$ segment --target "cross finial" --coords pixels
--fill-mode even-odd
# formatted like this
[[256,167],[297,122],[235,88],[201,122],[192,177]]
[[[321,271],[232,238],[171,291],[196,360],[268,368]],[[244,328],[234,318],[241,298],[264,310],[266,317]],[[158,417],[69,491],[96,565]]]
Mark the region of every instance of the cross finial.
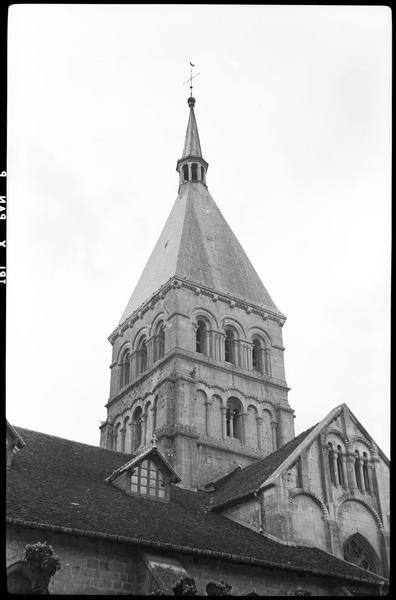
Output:
[[154,434],[151,440],[151,443],[153,447],[156,447],[156,445],[158,441],[158,439],[155,434]]
[[192,79],[193,79],[201,73],[195,73],[197,74],[193,75],[193,69],[195,66],[191,61],[189,62],[190,66],[190,75],[189,79],[184,82],[183,85],[189,82],[190,82],[190,96],[192,99],[192,88],[193,90]]

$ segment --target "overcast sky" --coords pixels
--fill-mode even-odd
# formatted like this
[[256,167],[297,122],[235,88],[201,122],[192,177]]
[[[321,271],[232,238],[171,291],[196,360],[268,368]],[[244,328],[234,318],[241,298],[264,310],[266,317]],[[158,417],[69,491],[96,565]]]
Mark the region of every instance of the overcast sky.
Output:
[[99,444],[99,423],[106,419],[112,345],[106,340],[117,324],[176,198],[178,185],[176,162],[181,156],[188,117],[188,61],[197,64],[194,92],[203,157],[209,162],[208,188],[280,310],[288,317],[283,332],[289,401],[296,412],[296,434],[320,420],[335,406],[345,402],[382,449],[389,454],[391,72],[391,12],[385,7],[150,5],[11,5],[9,23],[8,155],[7,415],[12,424],[83,442]]

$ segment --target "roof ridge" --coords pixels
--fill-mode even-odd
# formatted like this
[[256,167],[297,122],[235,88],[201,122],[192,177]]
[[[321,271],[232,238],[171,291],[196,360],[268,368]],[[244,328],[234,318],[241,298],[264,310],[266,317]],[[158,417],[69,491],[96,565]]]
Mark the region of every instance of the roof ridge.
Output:
[[[14,427],[19,434],[20,430],[30,433],[42,435],[50,438],[57,439],[71,443],[92,448],[110,453],[119,456],[125,456],[124,453],[102,447],[98,445],[89,444],[75,440],[59,436],[53,434],[49,434],[41,431],[33,430],[24,427],[14,426]],[[28,445],[28,442],[25,443]]]

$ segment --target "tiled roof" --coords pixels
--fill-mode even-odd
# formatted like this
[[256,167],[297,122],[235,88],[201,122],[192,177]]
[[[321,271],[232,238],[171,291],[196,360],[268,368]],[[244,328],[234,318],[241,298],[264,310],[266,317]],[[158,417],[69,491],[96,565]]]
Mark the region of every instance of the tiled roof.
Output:
[[315,548],[286,546],[263,536],[220,515],[208,511],[205,500],[209,494],[192,492],[173,486],[170,502],[129,495],[104,480],[107,476],[126,462],[126,455],[119,453],[24,429],[17,428],[27,445],[13,457],[12,467],[7,475],[7,516],[9,521],[36,524],[43,528],[68,528],[68,532],[78,531],[87,535],[107,536],[112,539],[122,536],[123,540],[181,552],[199,553],[235,561],[319,574],[350,580],[359,580],[374,584],[384,580]]
[[261,460],[241,469],[237,469],[226,477],[214,482],[215,492],[213,492],[212,509],[223,507],[237,503],[253,494],[272,474],[300,444],[313,429],[316,425],[303,432],[276,451]]

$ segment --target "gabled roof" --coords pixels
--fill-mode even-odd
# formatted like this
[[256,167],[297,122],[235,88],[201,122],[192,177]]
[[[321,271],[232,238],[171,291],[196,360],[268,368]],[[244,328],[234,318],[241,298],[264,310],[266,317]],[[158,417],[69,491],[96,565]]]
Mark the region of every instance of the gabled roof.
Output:
[[180,477],[156,446],[152,446],[133,458],[120,467],[114,470],[105,480],[109,482],[113,480],[124,472],[137,466],[146,459],[151,458],[155,459],[169,475],[172,482],[177,483],[181,481]]
[[11,469],[7,475],[7,519],[9,523],[92,537],[171,551],[205,555],[242,564],[248,564],[326,576],[351,582],[362,581],[378,586],[384,579],[315,548],[287,546],[276,542],[222,516],[208,511],[207,502],[209,493],[188,491],[172,485],[170,502],[164,503],[146,497],[129,495],[104,481],[108,475],[126,463],[124,454],[20,428],[15,428],[27,443],[23,452],[17,454]]
[[[240,470],[236,470],[228,476],[212,483],[215,488],[212,504],[212,510],[218,510],[241,502],[250,497],[261,489],[274,483],[281,473],[292,466],[300,456],[304,449],[308,448],[317,437],[331,422],[335,420],[342,411],[348,411],[352,418],[368,440],[374,443],[371,437],[352,413],[346,404],[341,404],[329,412],[319,423],[300,434],[276,451],[263,459]],[[389,461],[382,451],[375,445],[384,461],[389,465]]]
[[13,426],[6,419],[6,427],[7,433],[14,441],[15,446],[19,449],[23,448],[26,444],[25,442]]
[[241,469],[236,469],[227,476],[216,481],[212,484],[215,488],[211,509],[214,510],[227,507],[232,504],[236,504],[251,496],[262,487],[279,467],[284,464],[286,460],[316,426],[314,426],[294,438],[279,449],[261,460]]
[[120,321],[120,325],[130,316],[164,284],[174,276],[205,286],[218,292],[223,292],[267,309],[283,317],[282,313],[278,310],[236,237],[227,223],[207,189],[201,182],[188,182],[182,186],[162,232],[135,288]]

